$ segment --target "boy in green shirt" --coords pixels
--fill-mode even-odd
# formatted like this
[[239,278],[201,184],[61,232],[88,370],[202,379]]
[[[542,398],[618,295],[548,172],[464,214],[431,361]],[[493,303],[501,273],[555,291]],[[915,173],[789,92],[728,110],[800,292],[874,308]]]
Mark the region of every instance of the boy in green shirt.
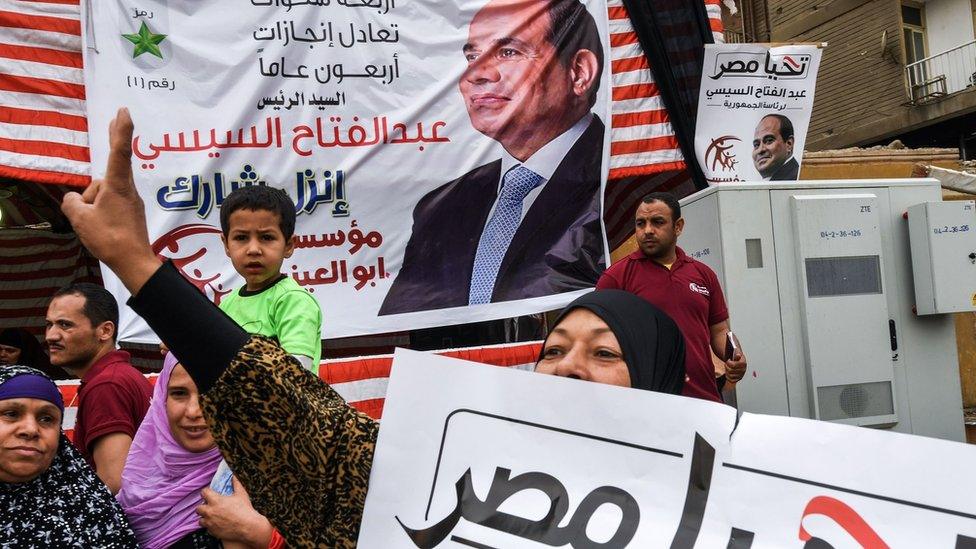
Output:
[[222,203],[220,217],[223,245],[236,271],[244,277],[246,285],[222,298],[219,307],[241,326],[247,332],[276,338],[283,349],[295,357],[305,367],[317,375],[321,353],[321,310],[316,300],[291,277],[280,272],[283,260],[291,256],[294,250],[295,207],[290,197],[282,190],[264,186],[248,186],[232,191]]
[[[294,252],[295,205],[284,191],[264,186],[248,186],[236,189],[225,198],[221,206],[220,219],[224,248],[235,269],[245,280],[246,285],[222,298],[219,307],[247,332],[276,338],[283,349],[294,357],[306,368],[317,375],[321,352],[321,310],[316,300],[292,278],[280,272],[283,261]],[[232,472],[223,460],[211,482],[210,488],[225,497],[233,493]]]

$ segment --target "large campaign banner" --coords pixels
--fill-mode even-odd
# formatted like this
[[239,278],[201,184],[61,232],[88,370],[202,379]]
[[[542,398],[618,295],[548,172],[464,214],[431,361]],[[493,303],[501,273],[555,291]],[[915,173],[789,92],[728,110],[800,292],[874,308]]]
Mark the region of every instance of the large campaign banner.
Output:
[[803,419],[744,414],[737,421],[735,409],[717,403],[495,367],[397,349],[369,487],[359,543],[361,547],[408,548],[459,547],[496,548],[574,547],[615,549],[627,547],[834,548],[941,547],[976,547],[976,479],[968,473],[976,456],[976,447],[959,443]]
[[[105,129],[119,107],[128,106],[135,122],[133,169],[146,212],[152,244],[215,302],[244,284],[224,252],[219,221],[222,203],[235,188],[265,184],[285,190],[295,203],[297,242],[281,269],[316,297],[323,310],[324,339],[507,317],[559,308],[594,285],[608,259],[600,209],[608,155],[609,68],[606,0],[252,0],[248,2],[115,0],[86,4],[85,63],[93,167],[104,167],[108,149]],[[156,338],[130,309],[121,316],[120,338],[148,343]],[[104,283],[122,302],[128,294],[110,273]]]
[[706,44],[696,128],[696,155],[710,185],[740,181],[798,181],[804,147],[813,107],[816,82],[823,44],[776,45],[760,44]]

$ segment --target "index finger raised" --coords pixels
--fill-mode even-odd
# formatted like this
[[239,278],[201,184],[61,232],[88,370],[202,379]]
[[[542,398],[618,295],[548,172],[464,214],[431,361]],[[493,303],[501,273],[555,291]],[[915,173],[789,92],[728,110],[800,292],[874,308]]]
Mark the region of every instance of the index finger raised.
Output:
[[106,184],[117,189],[122,185],[128,186],[132,176],[131,160],[132,150],[133,122],[127,109],[123,107],[119,109],[116,116],[110,124],[109,131],[110,152],[107,163],[105,180]]

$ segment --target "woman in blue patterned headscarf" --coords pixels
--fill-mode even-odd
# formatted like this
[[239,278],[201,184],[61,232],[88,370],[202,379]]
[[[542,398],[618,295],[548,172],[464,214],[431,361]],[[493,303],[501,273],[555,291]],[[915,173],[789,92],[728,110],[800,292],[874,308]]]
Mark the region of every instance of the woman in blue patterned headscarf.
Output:
[[0,368],[0,510],[0,547],[46,548],[51,547],[137,548],[137,542],[119,505],[60,429],[65,406],[58,388],[48,377],[38,370],[24,366],[14,365]]

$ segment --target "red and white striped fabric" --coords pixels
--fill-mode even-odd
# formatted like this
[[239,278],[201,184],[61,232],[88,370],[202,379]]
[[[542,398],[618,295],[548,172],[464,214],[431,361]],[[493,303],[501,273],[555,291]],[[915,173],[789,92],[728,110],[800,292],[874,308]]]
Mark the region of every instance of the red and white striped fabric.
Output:
[[[681,152],[648,65],[621,0],[608,0],[609,9],[613,94],[611,130],[612,134],[609,179],[604,198],[604,220],[610,249],[615,250],[633,235],[633,209],[642,196],[654,191],[669,191],[680,198],[693,193],[695,188]],[[724,42],[721,0],[704,0],[714,41]]]
[[685,166],[672,126],[645,56],[622,0],[609,0],[611,79],[612,84],[610,173],[608,178],[616,179],[653,172],[680,169]]
[[[609,179],[614,180],[685,169],[684,159],[647,61],[622,0],[607,0],[610,29],[612,97],[611,145]],[[704,0],[715,41],[722,41],[721,0]]]
[[[0,4],[0,152],[0,176],[39,182],[82,186],[90,182],[90,169],[81,46],[80,0],[2,0]],[[610,180],[685,168],[684,161],[646,60],[621,0],[608,0],[610,23],[612,98]],[[716,40],[722,36],[720,0],[704,0]]]
[[77,415],[77,394],[80,387],[80,380],[65,380],[61,381],[56,381],[58,388],[61,393],[65,408],[62,421],[62,428],[68,438],[73,441],[73,433]]
[[0,176],[43,183],[83,186],[90,182],[90,159],[88,142],[79,0],[57,0],[17,1],[5,0],[0,3],[0,152]]
[[722,19],[722,9],[721,0],[705,0],[706,11],[708,16],[713,38],[715,43],[724,43],[724,27]]
[[[352,406],[376,419],[381,419],[392,362],[392,355],[323,360],[320,367],[320,377],[327,382]],[[541,349],[542,342],[521,343],[435,351],[441,355],[476,362],[510,368],[529,369],[535,364]],[[77,393],[79,386],[79,380],[57,381],[65,403],[63,427],[68,437],[72,439],[77,411]],[[145,376],[154,384],[158,374]]]
[[13,327],[24,328],[40,339],[44,333],[46,308],[51,297],[56,290],[72,282],[86,282],[101,283],[100,272],[96,261],[87,254],[74,234],[58,234],[46,231],[23,229],[8,229],[0,231],[0,328]]
[[[392,361],[392,354],[380,356],[326,360],[321,363],[319,376],[327,382],[351,405],[376,419],[381,418]],[[526,369],[531,368],[536,362],[541,351],[542,341],[523,343],[507,344],[437,351],[436,354],[470,361],[499,366]]]

